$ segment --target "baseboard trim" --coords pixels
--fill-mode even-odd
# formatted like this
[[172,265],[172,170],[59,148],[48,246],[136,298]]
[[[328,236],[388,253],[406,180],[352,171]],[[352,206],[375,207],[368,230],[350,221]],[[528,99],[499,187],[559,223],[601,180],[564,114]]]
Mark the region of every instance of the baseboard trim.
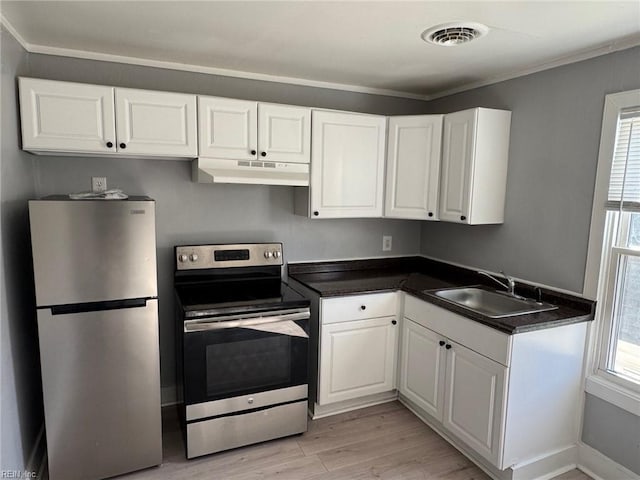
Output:
[[46,469],[47,457],[46,444],[45,425],[42,423],[35,441],[30,453],[26,466],[26,471],[35,473],[37,479],[43,479],[43,473]]
[[523,465],[518,465],[512,469],[512,480],[528,480],[532,479],[539,480],[549,480],[569,471],[574,470],[577,466],[577,445],[570,445],[554,452],[550,452],[542,456],[536,458]]
[[357,399],[344,401],[333,404],[322,406],[315,404],[313,406],[312,419],[318,419],[372,406],[397,400],[398,394],[396,390],[393,391],[376,394]]
[[579,441],[578,446],[578,455],[577,468],[593,478],[595,480],[636,480],[640,479],[640,475],[629,470],[595,449]]

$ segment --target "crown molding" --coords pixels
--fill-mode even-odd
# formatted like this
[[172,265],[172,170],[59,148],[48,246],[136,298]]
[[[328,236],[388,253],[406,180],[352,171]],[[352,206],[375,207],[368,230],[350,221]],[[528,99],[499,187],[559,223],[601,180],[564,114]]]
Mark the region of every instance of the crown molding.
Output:
[[0,11],[0,25],[4,26],[6,29],[16,40],[27,52],[30,52],[32,47],[20,34],[6,18]]

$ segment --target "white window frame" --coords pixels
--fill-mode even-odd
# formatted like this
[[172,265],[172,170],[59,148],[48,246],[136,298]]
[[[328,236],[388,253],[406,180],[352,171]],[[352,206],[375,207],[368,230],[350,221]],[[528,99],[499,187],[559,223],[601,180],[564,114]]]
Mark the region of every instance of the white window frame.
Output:
[[[612,269],[621,249],[611,243],[615,236],[615,222],[607,222],[606,206],[619,117],[624,109],[640,106],[640,89],[607,95],[605,100],[595,188],[583,296],[598,301],[594,321],[590,328],[589,345],[587,355],[585,388],[587,392],[605,400],[636,415],[640,415],[640,385],[605,370],[610,339],[613,294],[611,290],[615,287],[617,267]],[[612,248],[604,249],[605,242]]]

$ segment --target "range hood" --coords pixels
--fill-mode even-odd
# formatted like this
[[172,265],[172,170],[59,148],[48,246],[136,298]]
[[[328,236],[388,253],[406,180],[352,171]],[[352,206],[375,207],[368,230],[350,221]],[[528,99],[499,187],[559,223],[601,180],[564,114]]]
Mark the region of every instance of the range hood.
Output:
[[192,161],[192,178],[194,182],[205,183],[259,184],[265,185],[309,186],[309,164],[303,163],[290,163],[255,161],[216,159],[200,157]]

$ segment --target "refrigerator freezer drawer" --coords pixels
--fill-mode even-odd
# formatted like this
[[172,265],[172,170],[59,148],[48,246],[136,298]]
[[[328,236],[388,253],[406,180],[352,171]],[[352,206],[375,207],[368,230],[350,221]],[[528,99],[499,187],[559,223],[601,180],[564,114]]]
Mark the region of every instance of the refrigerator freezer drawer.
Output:
[[51,200],[34,200],[29,202],[29,208],[37,306],[46,306],[104,301],[131,298],[157,297],[155,218],[155,201]]
[[38,323],[50,480],[88,480],[108,477],[159,464],[162,460],[157,300],[148,300],[145,307],[127,308],[69,314],[52,315],[49,309],[38,309]]

